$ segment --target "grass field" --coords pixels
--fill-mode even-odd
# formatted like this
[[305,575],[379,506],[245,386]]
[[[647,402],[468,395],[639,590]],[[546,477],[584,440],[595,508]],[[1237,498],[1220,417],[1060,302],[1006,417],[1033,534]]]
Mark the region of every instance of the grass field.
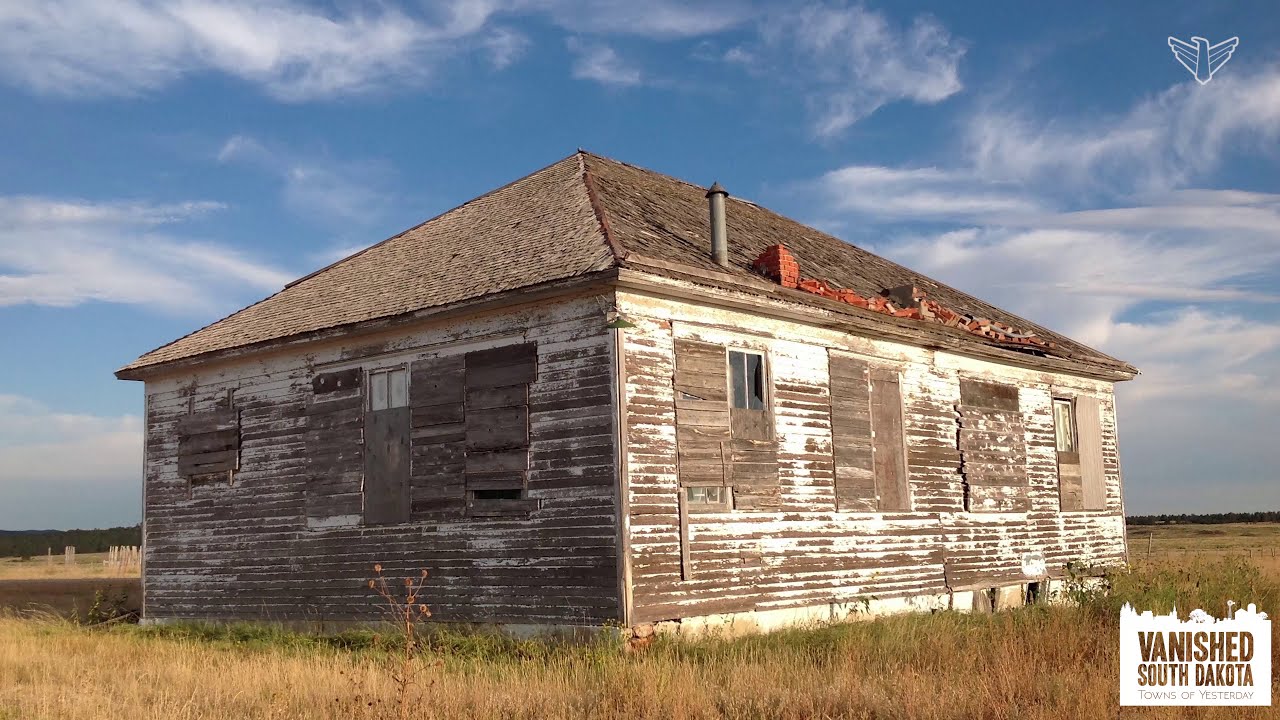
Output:
[[106,566],[107,553],[77,554],[74,564],[66,565],[62,555],[53,556],[51,561],[46,557],[39,556],[24,560],[20,558],[10,557],[0,558],[0,581],[8,580],[105,578],[112,577],[139,577],[139,572],[136,568],[126,571]]
[[1145,559],[1133,540],[1136,569],[1113,576],[1111,594],[1087,597],[1080,606],[1036,606],[990,615],[943,614],[906,616],[737,639],[661,640],[640,653],[628,653],[609,641],[578,647],[489,637],[440,634],[411,665],[416,681],[408,688],[402,716],[396,677],[402,670],[394,635],[363,633],[321,638],[254,626],[82,627],[54,619],[0,618],[0,719],[133,717],[150,719],[313,718],[881,718],[1046,720],[1056,718],[1278,718],[1280,708],[1212,708],[1120,709],[1116,706],[1118,607],[1125,601],[1158,611],[1201,607],[1221,612],[1228,600],[1255,602],[1274,617],[1280,610],[1280,574],[1238,551],[1268,548],[1277,535],[1205,534],[1218,548],[1191,545],[1189,554],[1177,555],[1180,531],[1160,529],[1152,544],[1168,543],[1169,555]]

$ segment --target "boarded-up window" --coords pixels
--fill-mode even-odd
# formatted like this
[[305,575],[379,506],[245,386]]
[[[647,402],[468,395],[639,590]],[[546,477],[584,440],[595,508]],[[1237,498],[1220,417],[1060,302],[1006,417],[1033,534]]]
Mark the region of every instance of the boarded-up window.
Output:
[[869,367],[865,362],[831,352],[829,360],[830,393],[835,481],[836,508],[841,511],[873,512],[878,509],[876,485],[874,476],[871,425]]
[[897,373],[889,369],[870,368],[866,362],[833,353],[829,357],[833,449],[835,472],[836,507],[842,511],[865,512],[910,510],[911,500],[905,454],[900,383]]
[[317,374],[312,380],[312,397],[306,411],[307,426],[306,443],[307,482],[305,497],[305,509],[307,525],[314,528],[357,525],[363,519],[365,464],[363,439],[366,410],[362,367]]
[[1061,510],[1065,511],[1082,510],[1104,510],[1106,506],[1105,477],[1101,444],[1101,428],[1099,404],[1097,398],[1082,395],[1074,399],[1054,399],[1055,441],[1057,451]]
[[421,360],[411,365],[410,402],[412,413],[411,517],[416,520],[454,519],[465,515],[494,516],[525,514],[537,508],[537,501],[525,497],[529,463],[529,390],[537,375],[537,347],[532,342]]
[[1026,512],[1029,508],[1028,483],[1026,469],[1025,429],[1020,408],[1019,391],[1016,386],[961,378],[958,410],[960,427],[958,439],[964,488],[965,510],[973,512]]
[[870,372],[871,384],[870,398],[873,441],[873,464],[879,511],[905,511],[910,509],[910,496],[905,455],[900,383],[896,372],[873,368]]
[[180,474],[189,478],[197,478],[229,473],[239,469],[240,432],[238,411],[232,408],[188,414],[177,421],[178,447],[178,469]]
[[[751,509],[777,507],[780,503],[776,450],[770,409],[767,358],[762,353],[728,349],[722,345],[678,338],[675,344],[675,376],[677,439],[680,483],[684,488],[721,486],[732,490],[732,494],[715,491],[686,491],[685,506],[691,509]],[[707,497],[717,498],[715,502],[692,502]]]
[[411,518],[415,520],[435,520],[456,518],[465,514],[467,497],[465,479],[466,447],[464,354],[417,360],[410,367],[410,394],[412,437],[411,490]]
[[529,462],[529,386],[537,377],[537,344],[527,343],[467,353],[464,360],[465,372],[465,484],[468,495],[468,512],[473,515],[506,515],[527,513],[536,507],[536,501],[528,500],[525,495]]
[[408,522],[410,516],[409,478],[410,470],[410,429],[411,413],[408,403],[408,371],[404,367],[370,372],[367,383],[369,402],[364,425],[364,519],[366,524],[387,524]]
[[731,441],[729,391],[725,346],[689,340],[677,339],[675,343],[675,368],[674,383],[678,463],[680,484],[684,487],[729,485],[727,462],[732,451],[727,447]]

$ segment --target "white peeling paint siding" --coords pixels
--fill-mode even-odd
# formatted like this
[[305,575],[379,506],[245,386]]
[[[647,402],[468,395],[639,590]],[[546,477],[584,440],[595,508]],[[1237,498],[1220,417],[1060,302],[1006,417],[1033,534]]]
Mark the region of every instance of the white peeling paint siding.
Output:
[[[637,327],[625,331],[626,404],[630,515],[629,543],[635,622],[930,595],[1029,581],[1023,573],[1024,555],[1042,552],[1052,573],[1060,575],[1068,561],[1099,564],[1123,562],[1125,550],[1119,467],[1116,452],[1113,389],[1110,382],[1037,371],[851,335],[806,324],[631,291],[618,292],[618,307]],[[679,337],[768,352],[772,381],[782,507],[778,510],[689,515],[687,540],[680,533],[673,387],[674,341]],[[827,351],[841,352],[900,372],[912,503],[910,513],[852,513],[835,511]],[[961,376],[1016,385],[1026,434],[1029,511],[1014,513],[966,512],[957,446],[959,383]],[[1054,392],[1085,393],[1100,399],[1108,505],[1105,511],[1060,513],[1050,404]],[[682,542],[687,542],[692,577],[682,577]]]

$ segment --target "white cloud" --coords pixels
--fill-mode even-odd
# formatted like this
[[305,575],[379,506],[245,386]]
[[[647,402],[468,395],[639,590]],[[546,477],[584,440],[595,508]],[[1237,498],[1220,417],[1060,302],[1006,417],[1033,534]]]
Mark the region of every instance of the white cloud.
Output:
[[493,29],[482,41],[482,46],[489,58],[490,62],[494,69],[503,69],[515,63],[527,51],[531,44],[529,38],[523,34],[508,28],[497,27]]
[[764,72],[799,78],[815,119],[813,129],[819,137],[836,136],[886,104],[904,100],[924,104],[938,103],[963,89],[958,66],[965,53],[965,45],[951,36],[945,27],[930,16],[917,16],[906,29],[895,27],[884,14],[859,6],[840,8],[812,5],[769,15],[761,21],[762,47],[731,49],[726,58]]
[[891,256],[911,267],[1082,341],[1104,348],[1129,327],[1118,322],[1123,313],[1144,302],[1188,303],[1212,301],[1244,302],[1276,299],[1274,295],[1251,290],[1250,281],[1280,270],[1280,246],[1259,238],[1235,238],[1236,242],[1205,243],[1202,238],[1173,239],[1118,232],[1064,229],[969,228],[931,236],[903,239],[886,247]]
[[824,197],[828,211],[864,214],[884,218],[961,218],[1037,212],[1041,208],[1032,200],[1022,196],[1012,188],[985,182],[973,174],[932,168],[896,168],[854,165],[827,172],[812,186]]
[[634,86],[642,83],[643,79],[640,70],[624,62],[614,49],[602,43],[584,41],[578,38],[569,38],[566,45],[575,56],[572,72],[574,78],[594,81],[608,86]]
[[704,3],[555,0],[449,0],[418,5],[381,3],[323,8],[298,0],[119,0],[106,4],[92,0],[50,0],[38,3],[0,3],[0,79],[39,93],[67,97],[129,95],[157,90],[188,76],[212,71],[250,82],[281,101],[297,102],[382,91],[429,82],[454,58],[479,53],[496,69],[507,67],[524,54],[531,43],[528,37],[497,22],[502,18],[536,15],[575,33],[637,35],[655,39],[683,38],[719,32],[740,24],[756,13],[749,3],[732,0]]
[[1174,86],[1120,114],[1041,118],[1027,111],[1007,110],[1008,101],[1002,97],[970,119],[966,131],[966,144],[974,169],[985,177],[1004,180],[1052,182],[1077,186],[1096,192],[1161,191],[1182,186],[1219,167],[1227,151],[1241,149],[1273,153],[1280,134],[1280,66],[1270,65],[1249,73],[1244,67],[1205,86],[1189,81]]
[[[141,417],[135,415],[103,416],[56,411],[23,396],[0,395],[0,492],[7,500],[0,504],[0,528],[93,527],[136,522],[140,511],[143,433]],[[85,502],[68,502],[68,498],[80,498]]]
[[225,141],[216,155],[217,162],[224,164],[241,164],[276,177],[281,184],[281,200],[290,210],[314,223],[327,224],[335,221],[346,225],[369,226],[381,221],[390,203],[392,192],[382,189],[387,183],[388,170],[375,162],[347,162],[330,159],[322,153],[303,153],[281,146],[265,144],[250,136],[238,134]]
[[[484,4],[462,0],[439,7],[437,23],[386,5],[343,13],[329,12],[292,0],[214,2],[210,0],[121,0],[106,4],[89,0],[50,0],[38,3],[7,3],[0,5],[0,74],[16,85],[54,95],[106,95],[133,94],[160,88],[186,75],[207,71],[224,73],[258,85],[278,100],[299,101],[380,90],[392,85],[422,82],[450,55],[489,42],[512,47],[509,30],[489,35],[485,26],[493,9]],[[498,55],[509,60],[509,50]]]
[[292,277],[226,246],[171,236],[160,225],[179,223],[221,206],[210,202],[158,205],[136,202],[107,203],[26,196],[0,197],[0,305],[34,304],[66,307],[92,301],[147,305],[165,310],[206,311],[223,306],[228,292],[246,289],[257,291],[278,289]]
[[1135,400],[1166,397],[1189,398],[1226,398],[1280,405],[1280,323],[1249,319],[1234,313],[1185,306],[1139,321],[1117,322],[1108,343],[1115,353],[1123,353],[1142,365],[1144,377],[1132,388],[1129,397]]
[[712,0],[694,3],[665,0],[638,2],[630,0],[517,0],[512,5],[513,9],[546,13],[556,24],[574,32],[604,34],[625,34],[661,38],[685,38],[721,32],[742,24],[758,13],[750,3],[736,0]]

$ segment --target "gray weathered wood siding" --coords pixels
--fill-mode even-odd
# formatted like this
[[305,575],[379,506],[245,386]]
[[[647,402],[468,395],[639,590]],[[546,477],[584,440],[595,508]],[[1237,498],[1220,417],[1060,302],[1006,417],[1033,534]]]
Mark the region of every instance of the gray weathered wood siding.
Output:
[[[629,553],[634,621],[641,622],[722,613],[783,609],[933,594],[1025,582],[1023,563],[1039,554],[1058,575],[1068,561],[1107,563],[1123,560],[1125,550],[1111,383],[1020,368],[846,334],[811,325],[631,292],[619,292],[618,306],[637,327],[626,330],[624,408],[627,418]],[[677,344],[707,343],[766,352],[771,375],[780,505],[689,515],[682,527],[678,500],[682,468],[677,437]],[[1060,509],[1051,397],[1065,391],[1098,399],[1106,504],[1100,511],[1064,512]],[[963,425],[962,379],[1010,386],[1003,407],[1017,407],[1000,432],[972,436],[972,461],[989,461],[1002,442],[1015,451],[1018,504],[966,511],[961,437]],[[898,382],[909,499],[906,510],[873,512],[868,501],[856,501],[874,477],[865,442],[849,441],[869,411],[869,395],[848,382],[872,374]],[[974,467],[988,472],[990,488],[997,482],[993,467]],[[832,368],[837,374],[834,415],[832,408]]]
[[[271,619],[320,621],[372,617],[376,599],[365,585],[376,562],[391,576],[416,575],[421,567],[431,571],[425,595],[438,620],[595,625],[619,617],[611,344],[597,297],[582,297],[356,340],[239,361],[147,382],[145,597],[147,618]],[[389,413],[412,413],[411,523],[365,524],[360,485],[366,467],[364,391],[356,378],[369,369],[397,366],[411,367],[410,394],[434,380],[449,388],[448,366],[467,352],[527,343],[536,346],[536,375],[516,402],[508,384],[503,396],[472,397],[473,404],[499,406],[528,414],[527,458],[521,455],[525,495],[536,508],[513,516],[477,517],[461,512],[464,483],[492,481],[489,467],[431,442],[463,427],[449,424],[449,393]],[[239,420],[239,470],[231,477],[193,483],[178,471],[178,423],[189,413],[220,409],[232,389]],[[371,462],[399,462],[398,455],[384,446]]]

